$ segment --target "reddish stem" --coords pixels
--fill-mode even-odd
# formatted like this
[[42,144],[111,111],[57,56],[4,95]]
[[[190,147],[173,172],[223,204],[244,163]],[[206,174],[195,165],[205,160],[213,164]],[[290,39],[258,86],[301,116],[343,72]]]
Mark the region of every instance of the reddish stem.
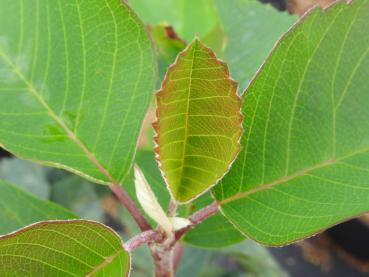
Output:
[[217,202],[213,202],[213,203],[207,206],[193,214],[189,219],[192,223],[191,225],[182,229],[178,230],[175,234],[175,239],[178,240],[188,231],[193,227],[198,224],[200,223],[209,217],[215,214],[219,211],[219,205]]
[[149,230],[144,232],[132,238],[124,244],[124,248],[129,252],[135,249],[144,244],[147,244],[152,242],[161,240],[162,239],[162,235],[158,232],[153,230]]
[[174,251],[173,262],[173,268],[174,274],[177,271],[178,267],[179,264],[184,251],[184,246],[182,244],[178,243],[175,247]]
[[177,203],[175,201],[171,199],[169,205],[168,211],[168,215],[169,217],[173,217],[176,216],[177,208]]
[[142,231],[152,230],[152,227],[144,217],[134,202],[127,193],[122,186],[116,184],[112,184],[111,183],[110,188],[115,195],[121,203],[125,206],[132,216]]

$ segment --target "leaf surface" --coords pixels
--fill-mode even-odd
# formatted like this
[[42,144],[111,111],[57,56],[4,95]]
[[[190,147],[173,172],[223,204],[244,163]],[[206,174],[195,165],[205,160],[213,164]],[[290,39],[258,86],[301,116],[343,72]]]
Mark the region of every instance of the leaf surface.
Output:
[[278,11],[269,4],[262,4],[258,1],[242,0],[235,0],[229,1],[219,0],[215,0],[215,5],[219,15],[219,21],[224,31],[226,39],[223,47],[224,51],[222,57],[229,65],[232,77],[239,82],[239,89],[241,93],[262,64],[280,36],[296,21],[296,17],[288,14],[287,12],[282,12]]
[[[193,245],[197,247],[216,248],[228,246],[245,240],[245,236],[240,233],[221,213],[218,213],[197,225],[186,233],[182,240],[187,244]],[[157,164],[154,159],[154,155],[153,151],[139,150],[136,157],[136,163],[139,165],[156,196],[161,206],[166,210],[169,206],[170,196],[165,183],[158,168]],[[178,216],[187,217],[202,208],[212,203],[215,200],[210,196],[210,192],[202,195],[197,199],[186,205],[180,205],[177,210]],[[128,190],[131,196],[135,196],[135,192]],[[129,181],[127,188],[134,188],[134,185],[131,186]],[[121,216],[122,220],[126,220],[126,217]]]
[[149,25],[149,30],[153,40],[156,46],[157,52],[159,75],[158,86],[160,87],[162,79],[163,79],[166,72],[169,66],[174,62],[177,55],[186,47],[187,43],[178,36],[172,26],[165,24],[158,24],[154,25]]
[[0,237],[0,276],[7,276],[11,277],[24,276],[73,276],[77,277],[94,276],[108,276],[115,277],[128,276],[130,268],[130,255],[123,249],[122,242],[119,236],[109,228],[101,224],[94,222],[79,220],[72,221],[56,221],[42,222],[29,226],[14,233]]
[[221,213],[217,213],[196,226],[196,227],[187,232],[183,238],[183,241],[187,244],[199,247],[216,249],[236,244],[241,242],[246,239]]
[[253,239],[267,245],[283,245],[310,236],[328,227],[369,210],[369,78],[369,0],[354,0],[350,5],[342,1],[325,11],[316,9],[300,21],[278,44],[259,73],[244,94],[242,111],[245,116],[244,125],[245,132],[241,142],[244,148],[229,173],[215,190],[216,197],[221,205],[221,212],[244,233]]
[[0,180],[0,234],[5,234],[26,226],[36,221],[69,219],[78,218],[72,212],[58,205],[48,201],[42,200],[23,191],[17,186],[5,182]]
[[[262,64],[280,36],[295,22],[297,18],[285,12],[278,11],[269,4],[263,4],[259,1],[241,0],[234,0],[230,1],[220,0],[211,1],[205,0],[180,0],[176,1],[168,0],[131,0],[131,5],[144,21],[151,24],[156,24],[164,22],[173,26],[175,31],[182,37],[188,41],[192,40],[194,36],[200,36],[201,40],[214,50],[217,55],[226,61],[230,68],[233,78],[239,82],[239,92],[241,93]],[[168,57],[174,48],[166,48]],[[160,41],[156,40],[159,45],[159,49],[164,50]],[[160,61],[161,65],[166,61]]]
[[89,1],[73,0],[61,0],[55,1],[41,0],[23,1],[1,0],[0,20],[0,145],[18,156],[45,164],[66,169],[99,183],[120,182],[130,169],[140,128],[151,97],[155,79],[155,65],[151,43],[143,25],[132,11],[121,0],[93,0]]
[[242,117],[240,110],[241,102],[236,93],[237,85],[229,76],[228,67],[217,59],[212,51],[196,39],[192,44],[179,54],[175,64],[169,69],[161,89],[157,94],[157,121],[154,126],[157,134],[155,138],[158,145],[155,150],[165,179],[174,198],[179,202],[187,202],[203,193],[216,183],[227,171],[231,163],[235,158],[240,148],[239,141],[242,131],[241,125]]
[[163,23],[164,22],[173,26],[180,36],[189,41],[191,41],[195,34],[203,36],[212,31],[215,26],[216,26],[218,18],[216,9],[212,0],[179,0],[175,1],[171,0],[132,0],[128,2],[138,14],[146,23],[155,24]]

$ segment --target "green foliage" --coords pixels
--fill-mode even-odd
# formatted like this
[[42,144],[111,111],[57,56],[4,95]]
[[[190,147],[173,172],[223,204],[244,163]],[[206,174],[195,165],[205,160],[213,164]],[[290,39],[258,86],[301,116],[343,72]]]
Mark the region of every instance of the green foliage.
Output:
[[0,276],[18,277],[29,276],[106,276],[116,277],[129,274],[130,267],[130,255],[123,249],[121,240],[118,235],[108,228],[98,223],[80,220],[73,221],[55,221],[43,222],[31,225],[14,233],[0,237]]
[[[198,247],[213,248],[223,247],[238,243],[246,239],[222,214],[218,213],[217,214],[209,218],[197,225],[192,229],[183,237],[183,241],[187,244],[193,245]],[[154,158],[154,153],[151,151],[138,150],[136,158],[136,162],[143,172],[162,207],[167,208],[169,205],[170,196],[165,186],[165,184]],[[179,216],[184,217],[190,215],[213,202],[215,200],[210,195],[210,193],[206,193],[194,201],[186,205],[181,205],[177,212]],[[129,191],[133,198],[136,199],[133,184],[128,183],[126,187],[133,188]],[[126,219],[121,221],[125,223],[128,217],[121,217]]]
[[146,23],[153,24],[165,23],[172,25],[181,37],[188,41],[191,41],[195,35],[203,36],[209,33],[216,27],[218,19],[217,12],[212,0],[175,0],[177,1],[169,0],[130,0],[129,3],[138,14]]
[[[181,0],[177,1],[169,0],[133,0],[129,2],[144,21],[151,24],[165,23],[172,26],[179,36],[190,42],[194,36],[199,36],[204,43],[212,48],[220,58],[224,59],[228,64],[233,77],[240,83],[240,93],[244,89],[265,59],[280,36],[296,21],[296,17],[288,14],[277,11],[269,5],[264,5],[256,0],[234,0],[230,1],[222,0],[211,1],[207,0]],[[160,51],[163,40],[157,41],[157,36],[153,34],[154,39]],[[167,56],[173,51],[172,47],[166,52]],[[163,60],[159,55],[159,62],[164,64]],[[171,43],[169,38],[167,43]],[[175,62],[173,58],[170,62]]]
[[117,0],[108,0],[76,1],[72,0],[52,2],[48,0],[19,1],[1,0],[0,19],[0,144],[15,155],[45,164],[66,169],[99,183],[120,182],[126,175],[130,168],[141,123],[150,101],[155,80],[155,63],[151,44],[142,24],[129,8]]
[[184,236],[183,241],[187,244],[193,245],[198,247],[211,248],[219,248],[224,247],[238,243],[246,239],[233,225],[229,223],[227,219],[221,214],[217,213],[216,215],[211,216],[191,230]]
[[[215,0],[215,4],[219,15],[219,21],[224,31],[226,39],[221,56],[228,64],[230,68],[232,77],[239,82],[239,92],[241,93],[246,87],[250,80],[255,74],[258,68],[260,67],[280,36],[296,21],[296,17],[283,12],[279,12],[269,5],[262,4],[258,1],[242,0],[234,0],[230,1],[220,0]],[[213,43],[209,46],[214,47]]]
[[[247,241],[227,248],[215,250],[207,250],[190,247],[186,247],[183,254],[183,262],[179,267],[176,276],[181,277],[193,276],[196,277],[222,277],[226,276],[239,277],[285,277],[289,275],[280,268],[271,255],[266,249],[252,241]],[[227,267],[227,265],[231,264],[232,266]]]
[[156,46],[157,50],[159,73],[160,78],[158,81],[160,88],[161,81],[165,74],[169,65],[174,61],[178,53],[182,51],[186,47],[187,43],[180,38],[176,33],[174,29],[170,26],[165,24],[159,24],[155,25],[149,26],[149,29]]
[[55,219],[72,219],[77,217],[76,215],[60,206],[48,201],[42,200],[33,196],[32,195],[21,190],[19,187],[3,181],[0,181],[0,234],[4,234],[11,232],[35,222],[39,221]]
[[188,202],[214,185],[227,171],[230,164],[235,158],[239,150],[239,140],[242,131],[241,127],[242,117],[239,110],[241,104],[236,92],[237,84],[229,78],[228,66],[216,59],[215,54],[196,39],[191,45],[179,55],[174,65],[169,69],[161,89],[157,95],[157,121],[154,126],[157,134],[156,141],[158,146],[155,150],[160,162],[160,166],[173,197],[180,202]]
[[268,245],[282,245],[314,234],[334,224],[368,211],[369,150],[369,94],[367,93],[369,68],[369,0],[362,0],[347,4],[343,1],[324,11],[316,9],[302,20],[282,39],[245,93],[242,110],[245,117],[243,126],[245,131],[242,141],[243,149],[229,173],[215,191],[223,213],[236,226],[253,239]]
[[[135,0],[129,1],[145,22],[155,44],[157,56],[143,24],[130,8],[120,0],[39,0],[21,1],[0,0],[0,145],[16,156],[50,166],[65,169],[83,177],[53,171],[13,158],[0,161],[0,235],[11,232],[0,237],[0,276],[128,276],[130,269],[130,252],[143,242],[150,246],[134,251],[133,276],[147,276],[155,269],[151,257],[164,264],[163,253],[171,257],[172,246],[185,243],[184,262],[178,269],[178,276],[285,276],[264,249],[249,240],[235,246],[247,237],[267,245],[284,245],[314,234],[337,223],[369,211],[369,96],[367,92],[369,85],[369,0],[340,1],[326,10],[315,9],[301,20],[282,37],[265,61],[266,56],[282,33],[297,19],[254,1],[244,0]],[[134,203],[155,220],[149,220],[155,229],[135,237],[123,246],[120,237],[105,225],[85,220],[69,220],[78,217],[104,221],[106,217],[100,204],[110,187],[94,188],[89,181],[102,184],[124,184],[127,192],[117,186],[111,187],[144,231],[150,228]],[[139,132],[155,86],[157,62],[161,78],[167,72],[157,97],[157,120],[155,124],[155,151],[136,151]],[[104,206],[111,219],[123,223],[122,237],[129,239],[140,231],[126,210]],[[248,85],[241,101],[227,65],[219,60],[214,52],[228,63],[233,77],[240,83],[241,91]],[[224,260],[237,265],[237,272],[222,269]],[[189,247],[222,248],[216,251]],[[49,198],[72,211],[47,201]],[[112,206],[117,202],[110,197],[106,197]],[[197,37],[214,49],[207,48]]]

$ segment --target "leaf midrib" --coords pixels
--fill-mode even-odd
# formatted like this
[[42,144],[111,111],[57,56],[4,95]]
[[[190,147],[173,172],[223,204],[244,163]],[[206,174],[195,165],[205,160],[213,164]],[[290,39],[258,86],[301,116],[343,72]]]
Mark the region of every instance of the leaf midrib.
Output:
[[106,168],[101,164],[97,158],[77,136],[64,122],[53,110],[46,101],[42,98],[40,93],[34,86],[31,81],[26,78],[22,72],[12,61],[0,46],[0,56],[10,67],[13,71],[24,83],[27,86],[28,90],[46,110],[50,116],[65,132],[70,139],[85,153],[87,158],[93,163],[102,174],[108,178],[111,183],[119,183],[114,179]]
[[303,177],[315,170],[321,169],[329,166],[337,164],[342,161],[348,158],[354,157],[354,156],[362,154],[369,151],[369,148],[365,148],[365,149],[357,151],[353,153],[339,158],[335,158],[329,159],[323,162],[302,170],[296,172],[290,175],[286,175],[270,183],[266,183],[255,186],[254,188],[243,192],[240,192],[232,196],[226,198],[218,202],[221,205],[225,205],[229,203],[249,196],[270,189],[272,189],[277,186],[283,184],[287,182],[295,179],[299,177]]
[[[114,259],[118,257],[123,251],[123,249],[119,249],[117,252],[110,256],[105,258],[101,263],[95,266],[93,270],[87,273],[86,273],[85,277],[91,277],[100,270],[102,269],[106,266],[114,261]],[[121,266],[121,263],[120,264]]]
[[184,139],[183,144],[182,161],[181,166],[180,173],[178,176],[180,181],[179,186],[176,190],[176,195],[181,190],[182,186],[181,186],[183,179],[183,175],[185,160],[186,149],[188,138],[188,122],[189,118],[190,102],[192,87],[193,72],[196,49],[193,49],[191,64],[191,68],[190,72],[189,83],[188,93],[187,100],[187,104],[185,116],[186,116],[184,129],[185,129]]

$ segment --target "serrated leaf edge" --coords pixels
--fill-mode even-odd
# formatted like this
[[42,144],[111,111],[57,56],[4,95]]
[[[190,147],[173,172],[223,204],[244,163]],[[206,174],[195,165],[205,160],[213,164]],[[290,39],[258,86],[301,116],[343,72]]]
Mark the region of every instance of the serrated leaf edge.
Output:
[[[336,0],[324,8],[317,4],[313,6],[309,9],[278,39],[270,52],[262,64],[256,72],[242,94],[241,95],[242,100],[247,93],[249,89],[254,83],[269,60],[285,37],[294,31],[294,29],[304,23],[307,17],[316,12],[323,14],[330,11],[334,7],[343,3],[347,5],[350,5],[359,0]],[[350,217],[321,229],[316,232],[310,233],[303,237],[289,242],[284,244],[279,244],[265,243],[254,238],[246,232],[241,229],[238,225],[229,219],[224,212],[221,204],[223,200],[219,201],[215,196],[213,192],[210,192],[211,196],[219,205],[219,211],[227,220],[231,225],[235,228],[247,239],[251,239],[259,244],[263,246],[276,248],[285,246],[290,245],[294,243],[302,241],[308,238],[314,237],[328,229],[350,220],[358,218],[367,213],[367,212],[360,213],[351,217]]]
[[160,147],[158,144],[158,140],[160,136],[158,131],[159,115],[160,108],[157,105],[156,112],[156,120],[152,124],[154,131],[154,146],[155,160],[157,161],[160,172],[168,190],[172,200],[179,204],[187,204],[193,201],[203,195],[209,191],[219,183],[229,171],[231,168],[242,148],[241,141],[244,132],[243,125],[242,103],[242,99],[237,93],[237,89],[238,85],[237,81],[231,78],[228,64],[217,57],[214,51],[209,47],[203,44],[196,36],[193,41],[182,51],[178,54],[174,62],[169,66],[167,71],[165,75],[160,88],[155,94],[156,104],[158,100],[158,97],[165,87],[168,79],[169,73],[176,66],[179,59],[188,52],[191,47],[194,43],[198,43],[206,50],[207,50],[217,63],[224,68],[225,74],[233,87],[234,87],[233,92],[234,92],[233,96],[239,101],[239,109],[238,109],[240,117],[239,118],[240,134],[239,138],[237,142],[238,150],[229,164],[227,169],[223,175],[215,181],[215,183],[197,195],[186,201],[178,201],[174,196],[164,173],[160,160]]

